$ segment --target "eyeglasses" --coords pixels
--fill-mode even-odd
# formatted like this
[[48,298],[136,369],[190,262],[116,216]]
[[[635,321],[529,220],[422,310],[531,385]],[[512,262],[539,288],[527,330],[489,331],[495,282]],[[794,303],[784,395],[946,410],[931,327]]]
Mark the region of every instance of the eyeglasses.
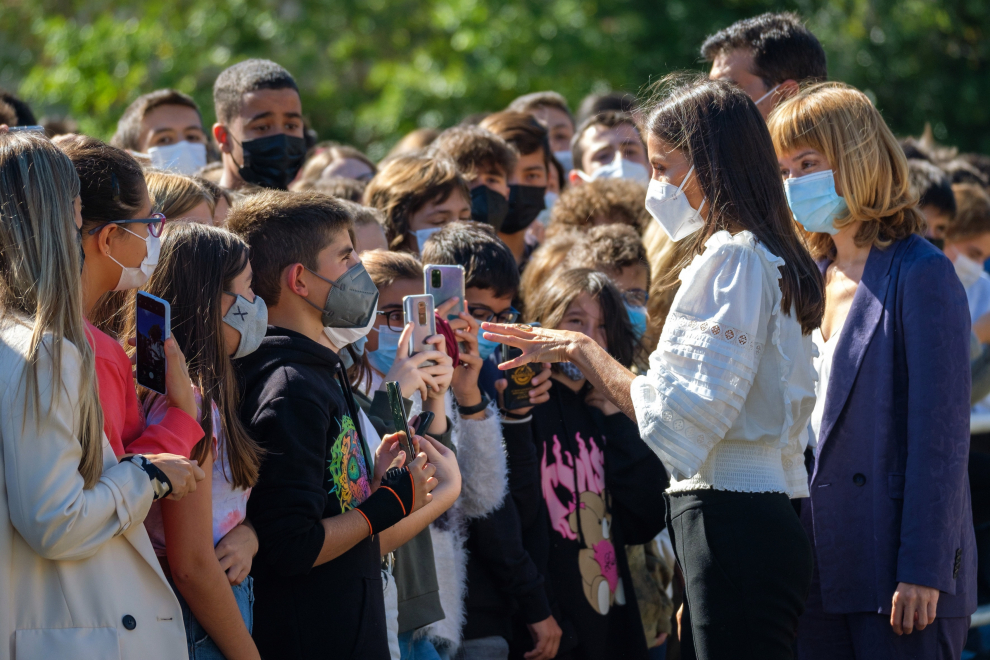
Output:
[[147,224],[150,236],[160,237],[167,217],[161,213],[155,213],[149,218],[145,218],[121,220],[114,220],[98,226],[87,233],[92,236],[106,226],[112,224],[123,224],[142,223]]
[[404,328],[404,313],[402,309],[394,309],[389,311],[377,311],[376,314],[385,317],[387,326],[389,329],[400,333]]
[[520,318],[520,312],[512,307],[509,308],[499,313],[495,312],[488,307],[483,305],[469,305],[468,310],[471,316],[476,320],[480,322],[495,322],[503,324],[509,324],[514,323]]
[[649,295],[647,291],[642,289],[628,289],[622,293],[623,298],[628,305],[636,307],[645,307],[649,299]]

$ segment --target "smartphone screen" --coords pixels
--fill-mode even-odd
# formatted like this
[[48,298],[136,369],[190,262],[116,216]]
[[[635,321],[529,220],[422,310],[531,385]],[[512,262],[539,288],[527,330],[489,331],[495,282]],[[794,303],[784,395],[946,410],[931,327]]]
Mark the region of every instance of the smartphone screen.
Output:
[[456,319],[461,312],[466,311],[464,268],[459,265],[437,265],[427,264],[424,268],[425,291],[433,296],[436,308],[454,297],[458,297],[458,303],[447,313],[447,320]]
[[136,361],[137,383],[160,394],[166,394],[166,365],[164,343],[170,332],[170,306],[166,301],[139,290],[136,299],[136,324],[137,328],[136,347]]
[[407,421],[400,388],[397,382],[390,381],[385,384],[395,432],[400,434],[399,443],[401,448],[406,454],[406,464],[412,460],[415,456]]

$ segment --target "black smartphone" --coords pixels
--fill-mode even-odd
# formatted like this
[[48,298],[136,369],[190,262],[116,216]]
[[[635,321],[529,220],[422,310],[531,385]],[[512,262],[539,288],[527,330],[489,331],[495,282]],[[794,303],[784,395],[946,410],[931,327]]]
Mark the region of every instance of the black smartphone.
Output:
[[418,416],[416,427],[414,433],[415,436],[425,436],[429,429],[435,417],[434,413],[427,411],[423,411]]
[[[538,374],[532,362],[521,366],[506,370],[504,374],[508,384],[503,394],[503,409],[509,411],[531,406],[529,398],[529,392],[532,388],[532,380]],[[502,343],[502,361],[506,362],[521,356],[523,352],[520,348],[510,346]]]
[[409,430],[404,407],[400,388],[398,383],[394,381],[388,381],[385,384],[394,426],[395,432],[400,434],[399,443],[401,448],[406,454],[406,465],[415,458],[415,451],[412,444],[412,437]]
[[170,335],[170,306],[167,301],[139,290],[136,297],[136,371],[138,384],[162,395],[166,394],[166,364],[164,344]]

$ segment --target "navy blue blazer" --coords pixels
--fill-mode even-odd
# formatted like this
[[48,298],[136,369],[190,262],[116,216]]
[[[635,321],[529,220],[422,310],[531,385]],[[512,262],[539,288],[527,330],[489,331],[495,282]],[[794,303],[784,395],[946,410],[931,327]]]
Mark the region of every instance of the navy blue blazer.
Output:
[[976,555],[968,476],[970,397],[969,345],[970,319],[965,291],[948,259],[925,239],[913,235],[881,250],[873,246],[835,349],[810,486],[810,503],[804,499],[801,516],[814,546],[826,613],[890,612],[893,593],[899,581],[940,589],[936,615],[944,617],[967,616],[976,610]]

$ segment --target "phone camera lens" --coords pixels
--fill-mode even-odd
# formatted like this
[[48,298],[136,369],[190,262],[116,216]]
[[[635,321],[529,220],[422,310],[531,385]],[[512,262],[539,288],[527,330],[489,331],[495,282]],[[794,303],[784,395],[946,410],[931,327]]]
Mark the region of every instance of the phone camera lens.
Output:
[[432,270],[432,288],[439,288],[442,282],[442,278],[441,271],[437,270]]

